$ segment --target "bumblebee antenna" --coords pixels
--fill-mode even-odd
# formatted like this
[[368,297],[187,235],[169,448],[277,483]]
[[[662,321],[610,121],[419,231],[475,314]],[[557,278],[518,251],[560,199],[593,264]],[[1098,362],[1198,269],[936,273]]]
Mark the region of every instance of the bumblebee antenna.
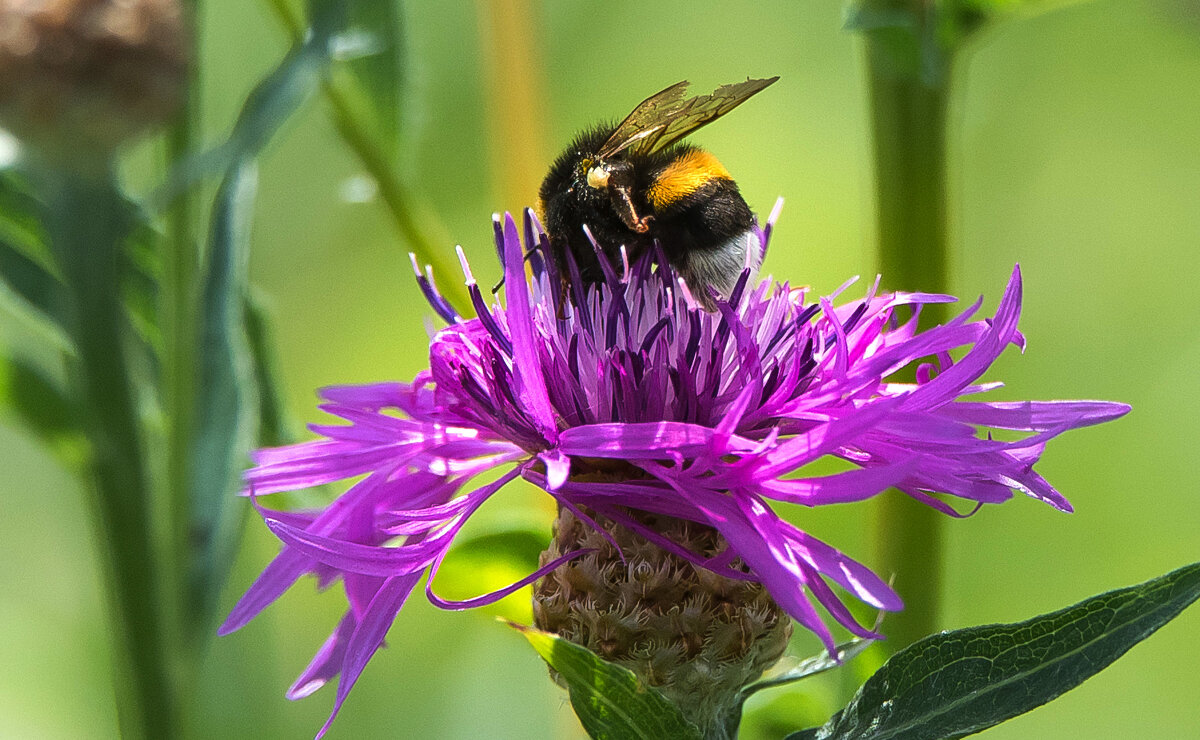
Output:
[[[525,252],[523,258],[523,263],[528,262],[534,254],[539,248],[538,246],[534,246]],[[491,291],[492,295],[498,294],[500,288],[504,286],[506,278],[502,277],[492,288]]]

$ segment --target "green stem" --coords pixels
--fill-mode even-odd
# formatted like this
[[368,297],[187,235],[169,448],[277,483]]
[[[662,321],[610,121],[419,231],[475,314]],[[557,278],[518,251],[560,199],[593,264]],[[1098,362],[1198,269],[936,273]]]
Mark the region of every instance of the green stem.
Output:
[[461,311],[462,307],[470,305],[464,282],[452,278],[461,274],[459,265],[451,258],[448,244],[439,249],[427,237],[420,226],[411,206],[413,199],[407,188],[395,175],[391,164],[371,136],[355,117],[347,97],[326,81],[322,89],[332,110],[334,123],[339,133],[378,185],[380,194],[397,229],[416,255],[420,263],[432,265],[436,274],[441,276],[438,286],[448,300]]
[[[201,240],[197,232],[198,214],[196,196],[189,190],[176,199],[168,216],[161,303],[164,350],[161,385],[166,440],[164,501],[169,538],[164,555],[168,563],[169,621],[179,673],[177,687],[181,694],[180,706],[187,708],[182,699],[198,679],[199,663],[207,638],[188,629],[196,615],[188,613],[188,577],[193,561],[191,478],[195,418],[197,311]],[[200,126],[200,63],[194,62],[190,67],[185,100],[167,132],[167,169],[194,154]],[[187,0],[189,33],[195,59],[199,58],[201,0]]]
[[103,548],[116,645],[118,709],[122,735],[128,738],[161,738],[176,735],[178,714],[168,664],[169,652],[158,611],[160,605],[157,560],[153,546],[148,483],[135,395],[124,350],[127,329],[121,295],[121,246],[132,224],[130,210],[119,194],[107,166],[87,172],[59,172],[48,192],[48,232],[72,300],[70,332],[76,348],[72,374],[80,413],[90,445],[97,537]]
[[[886,29],[865,34],[875,158],[879,261],[885,287],[910,291],[946,292],[948,285],[946,225],[946,185],[947,75],[940,74],[932,81],[920,72],[920,41],[911,29]],[[888,648],[896,650],[938,629],[942,576],[941,513],[894,490],[877,499],[874,511],[875,565],[885,575],[892,575],[906,605],[904,611],[887,619]],[[943,322],[946,314],[941,304],[924,307],[921,324],[928,327]]]
[[[330,107],[334,124],[340,135],[378,186],[380,195],[397,230],[421,264],[430,264],[441,278],[437,287],[456,310],[471,304],[464,284],[461,280],[446,279],[460,274],[460,268],[447,244],[439,249],[419,224],[418,214],[414,212],[414,198],[397,176],[392,163],[363,122],[359,120],[347,95],[334,83],[327,79],[322,82],[322,93]],[[303,24],[285,0],[267,0],[278,20],[296,44],[302,40],[304,32]]]

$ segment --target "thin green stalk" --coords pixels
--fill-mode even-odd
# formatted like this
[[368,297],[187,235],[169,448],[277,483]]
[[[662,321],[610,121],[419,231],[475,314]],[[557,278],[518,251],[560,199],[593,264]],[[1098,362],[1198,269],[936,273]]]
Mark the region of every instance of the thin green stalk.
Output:
[[121,245],[132,224],[129,210],[116,189],[111,171],[105,167],[88,172],[58,172],[48,191],[48,232],[73,303],[69,331],[76,347],[72,373],[80,414],[90,446],[97,539],[102,549],[120,674],[116,683],[121,734],[128,738],[159,738],[175,736],[178,712],[168,665],[169,653],[159,613],[159,574],[153,545],[148,482],[139,419],[124,348],[128,333],[121,297]]
[[[877,221],[880,269],[886,287],[911,291],[946,292],[948,285],[946,222],[946,163],[947,89],[945,73],[929,76],[923,64],[921,31],[910,28],[889,28],[865,33],[875,161]],[[940,513],[894,490],[878,498],[874,508],[875,565],[882,574],[894,576],[895,586],[905,599],[905,611],[889,618],[884,626],[890,649],[896,650],[939,629],[943,549]],[[946,315],[942,305],[929,305],[923,310],[921,324],[928,327],[943,322]]]
[[[182,661],[184,684],[195,680],[202,644],[184,627],[189,621],[185,613],[187,580],[192,554],[192,541],[189,535],[192,508],[190,470],[193,443],[196,348],[197,286],[200,280],[200,239],[197,233],[196,197],[189,190],[176,199],[168,216],[168,245],[164,252],[164,271],[162,285],[162,318],[164,349],[162,386],[166,432],[166,489],[162,498],[167,503],[170,538],[168,545],[170,604],[173,608],[170,617],[177,658]],[[167,169],[192,155],[199,137],[200,101],[199,28],[200,0],[189,0],[188,5],[191,43],[196,61],[190,67],[185,101],[172,122],[167,135]]]
[[[347,95],[327,78],[322,84],[322,92],[330,107],[333,121],[340,135],[378,186],[380,195],[401,237],[420,263],[432,265],[436,274],[445,277],[459,275],[459,268],[447,243],[440,248],[431,241],[421,226],[413,207],[414,198],[396,175],[394,167],[363,121],[359,120]],[[298,42],[303,38],[304,30],[302,23],[285,0],[269,0],[269,5],[294,42]],[[471,305],[462,281],[442,279],[437,286],[455,308]]]
[[[371,136],[356,118],[346,97],[327,81],[321,88],[332,110],[335,125],[340,134],[378,185],[380,194],[398,231],[422,264],[431,264],[438,275],[449,276],[460,274],[458,264],[450,258],[449,244],[439,249],[429,240],[420,226],[410,204],[413,200],[407,189],[395,175],[391,164]],[[460,280],[444,280],[438,284],[450,302],[460,308],[470,304],[465,288]]]

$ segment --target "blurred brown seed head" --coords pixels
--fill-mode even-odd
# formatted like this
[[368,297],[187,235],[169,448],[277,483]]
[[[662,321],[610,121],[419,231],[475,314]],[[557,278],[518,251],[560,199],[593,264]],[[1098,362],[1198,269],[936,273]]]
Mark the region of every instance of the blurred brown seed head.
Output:
[[120,143],[167,120],[184,99],[189,51],[183,15],[178,0],[0,0],[0,125],[33,147],[67,157],[90,152],[109,153]]

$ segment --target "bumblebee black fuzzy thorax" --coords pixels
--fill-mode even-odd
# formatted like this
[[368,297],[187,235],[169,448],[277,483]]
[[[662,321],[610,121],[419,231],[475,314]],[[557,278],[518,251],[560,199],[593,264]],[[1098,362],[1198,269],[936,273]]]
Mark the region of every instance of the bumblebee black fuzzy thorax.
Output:
[[775,78],[724,86],[710,95],[683,99],[686,82],[675,85],[642,102],[621,124],[601,126],[580,134],[553,164],[540,189],[540,209],[561,274],[569,275],[566,254],[571,254],[584,284],[600,283],[604,276],[596,252],[584,231],[586,225],[610,264],[619,265],[622,245],[631,261],[652,249],[656,239],[671,266],[684,278],[696,299],[711,311],[710,289],[727,297],[746,265],[757,270],[759,250],[753,214],[724,166],[708,151],[678,142],[684,135],[720,116],[772,82]]

